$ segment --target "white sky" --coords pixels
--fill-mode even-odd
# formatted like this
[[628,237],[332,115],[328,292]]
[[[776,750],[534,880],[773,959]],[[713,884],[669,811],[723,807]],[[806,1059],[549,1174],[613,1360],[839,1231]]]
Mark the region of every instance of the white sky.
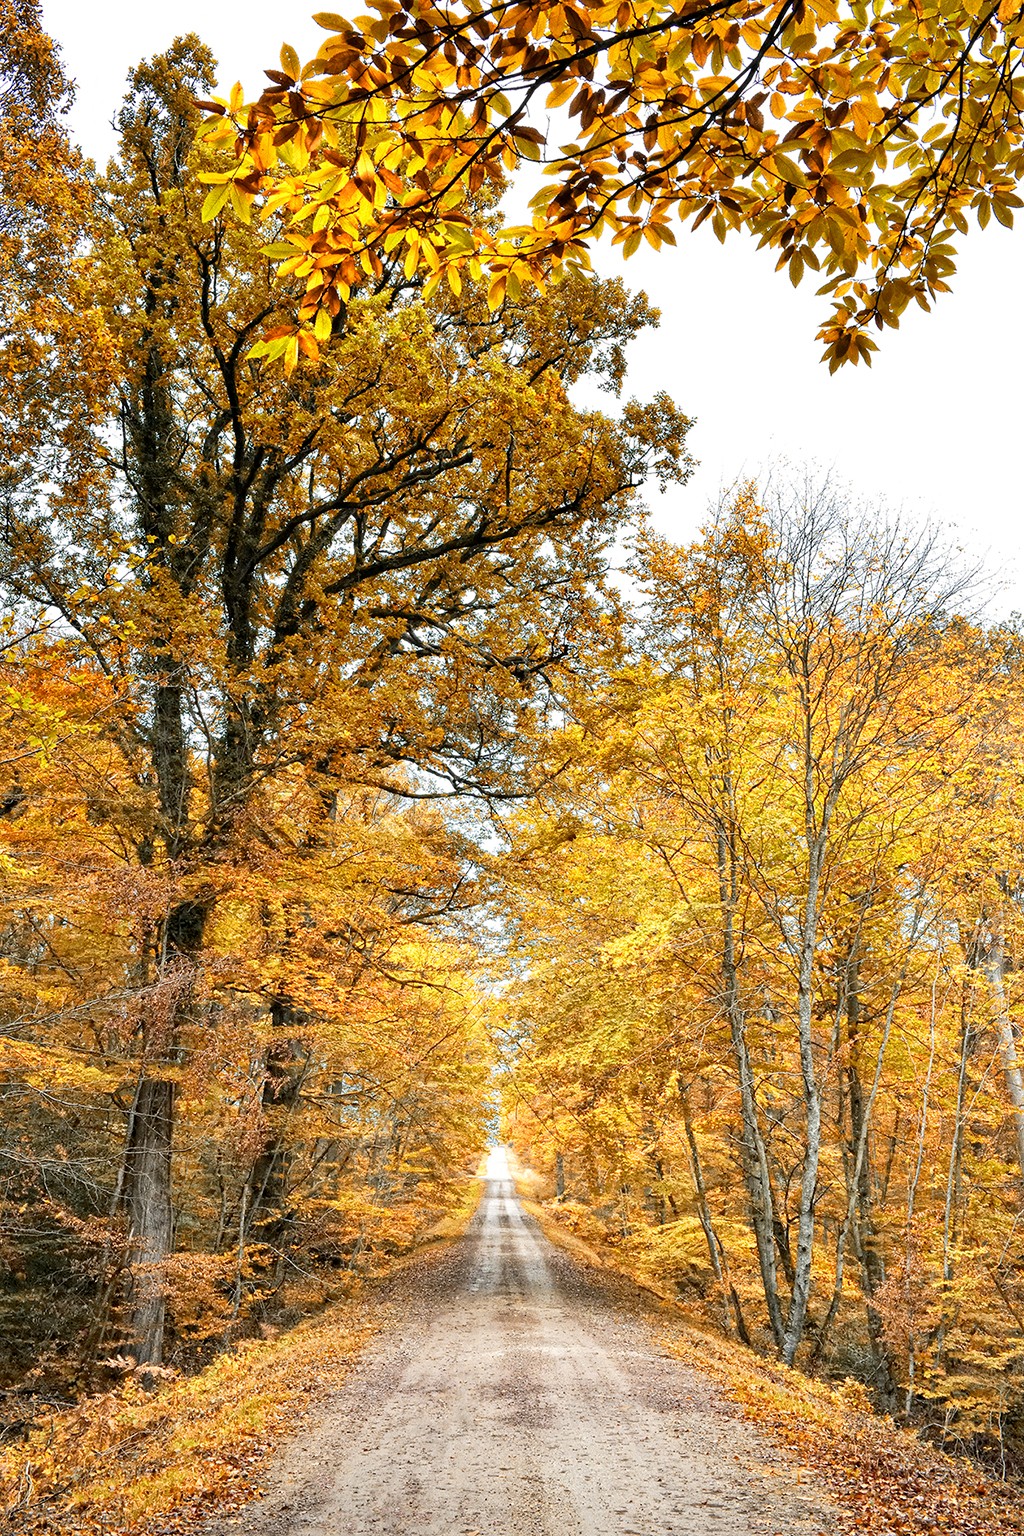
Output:
[[[643,287],[662,312],[662,324],[633,347],[627,391],[642,398],[666,389],[697,422],[689,443],[702,466],[688,486],[651,501],[658,525],[666,534],[683,540],[694,532],[719,488],[781,460],[832,467],[865,499],[881,498],[915,518],[927,516],[949,525],[970,555],[988,555],[1005,586],[994,611],[1024,608],[1024,562],[1021,558],[1024,482],[1021,472],[1024,307],[1019,296],[1024,233],[991,226],[966,240],[953,289],[931,315],[908,313],[899,331],[883,334],[873,368],[847,368],[830,378],[813,337],[827,306],[808,284],[794,291],[769,254],[738,235],[720,247],[706,227],[695,234],[677,228],[678,248],[642,252],[623,265],[614,251],[600,253],[601,270],[621,273],[632,287]],[[43,0],[43,12],[79,90],[71,126],[88,154],[103,162],[114,146],[110,120],[123,94],[125,72],[139,59],[165,48],[174,36],[195,29],[220,60],[224,84],[239,79],[253,93],[286,39],[306,58],[322,38],[302,3],[288,13],[264,0],[178,0],[163,8],[128,0]]]

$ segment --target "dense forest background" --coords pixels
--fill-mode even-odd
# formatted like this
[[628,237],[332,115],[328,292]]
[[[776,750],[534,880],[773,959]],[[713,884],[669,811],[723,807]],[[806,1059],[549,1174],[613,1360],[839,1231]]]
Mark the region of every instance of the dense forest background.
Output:
[[[461,1202],[488,1136],[507,1135],[567,1223],[743,1341],[786,1362],[866,1382],[880,1406],[1006,1472],[1024,1456],[1024,1072],[1019,1053],[1024,725],[1018,628],[983,623],[978,577],[944,544],[819,482],[734,492],[688,549],[658,541],[645,526],[641,490],[688,476],[687,419],[667,397],[594,412],[574,406],[571,387],[587,373],[618,393],[629,339],[658,320],[642,296],[583,275],[497,302],[484,279],[433,286],[399,251],[332,318],[330,343],[282,372],[249,355],[263,337],[292,338],[296,293],[272,272],[265,229],[203,210],[224,151],[195,134],[215,64],[194,36],[134,70],[118,118],[120,151],[102,175],[80,161],[61,125],[69,90],[32,0],[0,0],[0,596],[0,923],[0,1197],[2,1380],[17,1423],[40,1400],[63,1403],[129,1374],[149,1385],[347,1292]],[[499,189],[474,189],[479,217],[491,218]]]

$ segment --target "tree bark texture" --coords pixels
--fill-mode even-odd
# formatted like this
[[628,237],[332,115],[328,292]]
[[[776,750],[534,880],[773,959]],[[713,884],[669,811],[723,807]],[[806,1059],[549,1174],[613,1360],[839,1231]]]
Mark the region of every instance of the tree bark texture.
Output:
[[774,1232],[774,1207],[767,1151],[761,1131],[746,1031],[746,1019],[740,996],[733,919],[736,884],[735,862],[726,829],[719,827],[717,835],[717,854],[722,915],[722,948],[721,969],[724,999],[739,1087],[742,1125],[741,1156],[770,1327],[777,1346],[783,1347],[784,1325],[777,1279],[777,1256]]
[[174,1100],[174,1084],[157,1078],[145,1078],[139,1082],[133,1106],[126,1158],[127,1206],[132,1244],[131,1319],[135,1358],[142,1365],[159,1365],[163,1357],[166,1304],[165,1263],[173,1248],[173,1216],[171,1179]]

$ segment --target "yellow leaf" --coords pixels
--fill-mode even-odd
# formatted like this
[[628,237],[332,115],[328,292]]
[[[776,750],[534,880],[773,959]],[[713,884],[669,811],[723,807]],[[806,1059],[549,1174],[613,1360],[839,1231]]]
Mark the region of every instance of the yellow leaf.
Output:
[[574,95],[578,86],[578,82],[575,76],[571,76],[553,86],[548,95],[546,103],[548,107],[555,108],[562,105]]
[[230,189],[230,184],[226,183],[212,189],[205,198],[202,206],[201,215],[203,222],[209,222],[218,215],[227,199]]
[[772,164],[777,174],[787,182],[795,186],[803,186],[806,181],[805,174],[797,164],[787,156],[776,152],[772,156]]
[[228,188],[231,206],[242,223],[249,224],[251,220],[251,196],[240,191],[236,184],[232,183]]

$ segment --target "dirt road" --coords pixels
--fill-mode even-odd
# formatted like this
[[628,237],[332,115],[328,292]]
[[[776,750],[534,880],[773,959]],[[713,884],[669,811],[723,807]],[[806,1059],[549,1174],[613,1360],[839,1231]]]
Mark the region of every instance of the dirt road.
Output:
[[655,1324],[638,1308],[626,1308],[551,1244],[521,1209],[509,1178],[492,1178],[475,1221],[441,1278],[411,1297],[407,1321],[374,1343],[318,1421],[285,1450],[266,1497],[233,1520],[209,1527],[210,1536],[551,1536],[810,1536],[828,1527],[807,1489],[704,1378],[659,1352]]

